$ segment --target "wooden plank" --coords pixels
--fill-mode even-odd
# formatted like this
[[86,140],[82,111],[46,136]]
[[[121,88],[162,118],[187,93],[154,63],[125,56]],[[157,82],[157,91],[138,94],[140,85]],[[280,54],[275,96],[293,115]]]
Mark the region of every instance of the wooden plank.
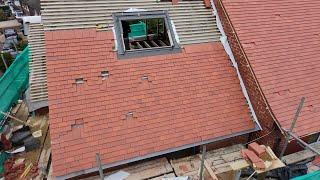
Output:
[[238,152],[229,153],[231,154],[221,155],[221,156],[224,161],[229,162],[233,162],[237,160],[242,159],[242,157],[240,153],[240,151],[236,151]]
[[[105,177],[109,177],[108,176],[121,170],[130,174],[126,179],[127,180],[147,179],[152,179],[150,178],[158,177],[162,175],[169,174],[173,172],[173,170],[170,164],[166,158],[158,158],[160,159],[150,160],[152,161],[139,162],[122,169],[116,170],[105,174]],[[88,180],[99,179],[99,176],[93,176],[95,177],[91,177],[83,179],[84,180]]]
[[151,47],[146,41],[143,41],[144,45],[148,48],[152,48]]
[[[231,146],[213,150],[208,152],[207,158],[206,160],[217,177],[224,176],[230,176],[229,172],[233,171],[230,165],[236,161],[243,160],[243,158],[240,153],[241,149],[245,148],[244,147],[243,145],[239,144]],[[233,174],[235,173],[230,173]]]
[[42,131],[42,136],[38,139],[40,139],[41,145],[39,148],[29,152],[27,152],[26,156],[26,160],[32,162],[36,165],[38,165],[39,171],[38,169],[39,175],[33,179],[40,180],[41,180],[47,175],[48,163],[50,160],[51,151],[50,136],[49,130],[48,117],[44,115],[45,116],[36,116],[32,117],[27,121],[31,124],[33,124],[33,126],[31,130],[33,132],[40,130]]
[[195,156],[191,156],[183,158],[172,160],[170,162],[177,176],[183,176],[189,173],[197,174],[199,169],[200,169],[200,159],[198,155],[193,155]]
[[251,165],[245,160],[240,160],[236,161],[230,164],[230,166],[232,169],[233,170],[240,170],[248,167]]
[[162,41],[163,40],[158,40],[161,46],[169,46]]
[[42,177],[48,176],[47,175],[47,171],[51,154],[51,148],[47,149],[43,149],[43,150],[40,157],[38,165],[39,171],[39,176]]
[[263,170],[256,170],[258,174],[262,174],[269,171],[283,167],[285,167],[285,165],[282,161],[277,158],[276,160],[269,161],[270,165],[267,169]]
[[54,178],[52,174],[53,169],[52,168],[52,164],[51,162],[49,169],[49,171],[47,177],[48,180],[53,180]]
[[143,49],[143,46],[138,42],[136,42],[138,47],[140,48],[138,49]]
[[14,121],[23,125],[28,126],[30,125],[24,121],[21,120],[13,116],[12,116],[8,113],[6,113],[2,111],[0,111],[0,115],[1,114],[5,116],[10,118],[10,120]]
[[22,102],[19,102],[18,100],[18,102],[13,108],[11,111],[11,114],[15,115],[19,110],[22,104]]
[[15,116],[17,118],[24,121],[27,121],[29,114],[28,108],[25,102],[22,102],[22,103],[19,109],[18,110],[18,111]]
[[205,159],[204,164],[204,165],[206,169],[210,175],[213,180],[218,180],[218,178],[214,172],[213,171],[211,167],[207,161]]
[[[309,150],[304,150],[302,151],[301,151],[291,154],[284,156],[283,159],[287,165],[294,164],[301,161],[311,158],[315,157],[316,155],[315,153]],[[311,144],[311,146],[319,151],[320,151],[320,143],[314,143],[316,144]]]
[[159,45],[152,40],[150,41],[154,47],[159,47]]
[[129,43],[130,49],[131,51],[131,49],[135,49],[133,44],[131,43],[133,42]]
[[235,145],[227,147],[217,149],[210,151],[207,153],[207,157],[211,159],[213,157],[219,157],[223,155],[228,154],[235,152],[240,152],[240,150],[244,148],[244,146],[240,144],[236,144],[238,145]]
[[169,173],[171,174],[166,174],[156,177],[149,179],[150,180],[163,180],[165,178],[169,178],[176,177],[174,173]]
[[[199,155],[193,155],[195,156],[190,156],[183,158],[172,160],[170,162],[173,168],[176,175],[179,176],[188,176],[190,180],[191,179],[199,179],[199,175],[201,162]],[[206,180],[210,180],[212,179],[207,169],[204,169],[204,179]]]

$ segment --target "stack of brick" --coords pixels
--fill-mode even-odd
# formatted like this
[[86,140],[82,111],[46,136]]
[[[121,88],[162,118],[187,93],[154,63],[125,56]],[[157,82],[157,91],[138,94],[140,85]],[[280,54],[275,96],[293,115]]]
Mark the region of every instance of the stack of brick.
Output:
[[254,168],[259,170],[263,170],[267,168],[264,162],[270,160],[270,157],[266,149],[258,144],[258,143],[255,142],[248,145],[248,149],[245,149],[241,150],[241,155],[248,161],[252,163]]
[[[26,171],[26,166],[24,162],[23,161],[21,162],[16,161],[17,159],[13,157],[4,162],[4,168],[4,174],[3,174],[6,180],[13,180],[20,179],[21,175]],[[25,179],[32,178],[33,178],[37,176],[38,174],[38,168],[39,167],[35,166],[30,169],[30,170],[27,174],[27,178]]]
[[16,164],[15,161],[16,159],[14,158],[10,158],[12,159],[8,159],[4,164],[4,176],[6,180],[12,180],[19,179],[20,176],[23,172],[25,168],[25,164],[23,163]]

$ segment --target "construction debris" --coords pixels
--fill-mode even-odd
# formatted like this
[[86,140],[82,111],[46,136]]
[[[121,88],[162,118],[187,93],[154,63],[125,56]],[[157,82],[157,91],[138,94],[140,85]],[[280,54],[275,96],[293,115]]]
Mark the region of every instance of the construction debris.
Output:
[[29,126],[29,124],[28,123],[17,118],[13,116],[8,113],[7,113],[0,111],[1,115],[2,113],[3,115],[8,117],[12,119],[11,120],[15,121],[24,125]]
[[[51,145],[48,134],[48,124],[46,115],[40,116],[28,117],[29,113],[24,103],[20,104],[13,108],[14,112],[11,112],[12,115],[7,115],[10,113],[6,113],[7,117],[14,121],[7,120],[4,125],[4,129],[1,134],[1,138],[0,147],[2,151],[1,156],[0,170],[1,170],[0,174],[7,180],[26,179],[30,179],[34,178],[40,174],[48,174],[45,172],[40,171],[40,167],[46,171],[51,153],[51,150],[47,152],[47,144]],[[45,151],[43,156],[47,157],[41,159],[40,156],[44,149]],[[42,177],[38,179],[43,179],[44,176],[40,176]],[[42,164],[38,168],[38,164]],[[44,142],[49,142],[46,144]]]
[[[284,162],[288,165],[297,163],[298,162],[302,161],[306,159],[314,158],[316,155],[317,154],[308,149],[305,150],[301,151],[287,155],[283,157]],[[316,144],[311,144],[312,147],[320,151],[320,143],[314,143]]]
[[[137,163],[135,163],[129,166],[116,171],[109,172],[105,175],[105,179],[107,178],[114,177],[110,175],[115,175],[118,177],[126,173],[130,174],[124,179],[127,180],[147,179],[151,179],[155,178],[154,180],[158,180],[157,178],[161,177],[165,177],[169,174],[173,173],[173,170],[171,166],[166,158],[158,158],[160,159],[156,159],[148,161]],[[85,178],[85,180],[93,180],[100,179],[100,177],[98,176],[93,176],[95,177]],[[166,177],[171,177],[172,176],[168,176]]]
[[276,156],[273,152],[270,147],[267,147],[263,145],[260,145],[254,142],[248,145],[248,149],[242,149],[241,154],[246,161],[250,164],[251,164],[258,174],[260,173],[264,173],[271,170],[283,167],[285,166]]
[[[171,160],[170,162],[174,170],[174,171],[177,176],[186,176],[190,178],[191,179],[199,179],[199,174],[201,162],[199,155],[194,155],[192,156],[191,156],[179,159]],[[204,170],[204,174],[203,176],[205,180],[207,180],[211,179],[210,175],[206,169]]]
[[38,138],[42,136],[42,132],[43,131],[39,130],[32,133],[32,135],[33,137]]

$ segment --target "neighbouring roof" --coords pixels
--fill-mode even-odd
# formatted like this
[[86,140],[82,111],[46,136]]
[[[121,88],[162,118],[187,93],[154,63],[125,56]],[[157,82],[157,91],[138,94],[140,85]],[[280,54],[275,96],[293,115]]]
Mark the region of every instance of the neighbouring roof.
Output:
[[112,13],[117,12],[122,12],[131,8],[150,10],[168,10],[171,18],[174,23],[180,39],[181,44],[187,44],[219,41],[220,35],[221,35],[216,25],[215,15],[213,14],[212,9],[205,8],[203,1],[180,1],[178,5],[172,5],[172,2],[158,2],[155,0],[132,0],[128,1],[120,0],[95,0],[97,1],[80,0],[76,1],[72,0],[41,0],[42,16],[43,21],[46,30],[76,29],[77,28],[94,28],[98,24],[107,27],[104,29],[109,29],[113,27]]
[[239,0],[223,0],[224,5],[243,47],[256,75],[262,89],[277,119],[284,128],[288,129],[301,98],[306,96],[306,102],[296,125],[295,131],[300,135],[307,135],[320,131],[320,93],[319,89],[320,85],[320,30],[320,1],[309,0],[299,1],[286,0],[278,1],[268,1],[254,0],[243,2]]
[[0,24],[0,29],[13,28],[21,26],[21,24],[16,20],[10,20],[6,21],[1,21]]
[[[120,60],[116,58],[116,53],[112,49],[114,42],[112,31],[98,31],[94,28],[89,29],[45,31],[48,79],[50,130],[52,149],[52,162],[55,176],[74,175],[96,170],[95,154],[100,152],[104,168],[181,149],[250,132],[255,130],[255,124],[251,118],[246,101],[242,93],[236,73],[220,43],[204,43],[185,46],[181,53]],[[110,75],[106,78],[101,77],[101,71],[108,71]],[[79,78],[83,78],[84,84],[78,84],[74,82]]]
[[29,23],[29,33],[28,37],[29,49],[29,60],[30,58],[29,66],[30,76],[29,80],[30,88],[28,102],[29,111],[33,111],[40,108],[48,106],[48,100],[47,83],[46,62],[45,47],[44,34],[43,25],[40,23]]

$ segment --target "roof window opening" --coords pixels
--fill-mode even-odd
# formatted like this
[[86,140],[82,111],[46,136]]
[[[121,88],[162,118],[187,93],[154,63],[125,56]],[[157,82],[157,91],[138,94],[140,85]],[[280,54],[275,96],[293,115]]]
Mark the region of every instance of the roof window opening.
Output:
[[123,37],[125,48],[125,50],[132,50],[149,48],[170,47],[172,46],[172,43],[169,37],[167,28],[165,25],[165,20],[162,18],[153,18],[151,19],[145,19],[129,20],[125,20],[121,21],[123,33]]
[[180,49],[175,38],[173,29],[169,19],[168,13],[164,11],[148,11],[143,11],[141,12],[133,12],[115,13],[114,15],[117,44],[118,55],[126,56],[129,55],[149,55],[172,51]]

